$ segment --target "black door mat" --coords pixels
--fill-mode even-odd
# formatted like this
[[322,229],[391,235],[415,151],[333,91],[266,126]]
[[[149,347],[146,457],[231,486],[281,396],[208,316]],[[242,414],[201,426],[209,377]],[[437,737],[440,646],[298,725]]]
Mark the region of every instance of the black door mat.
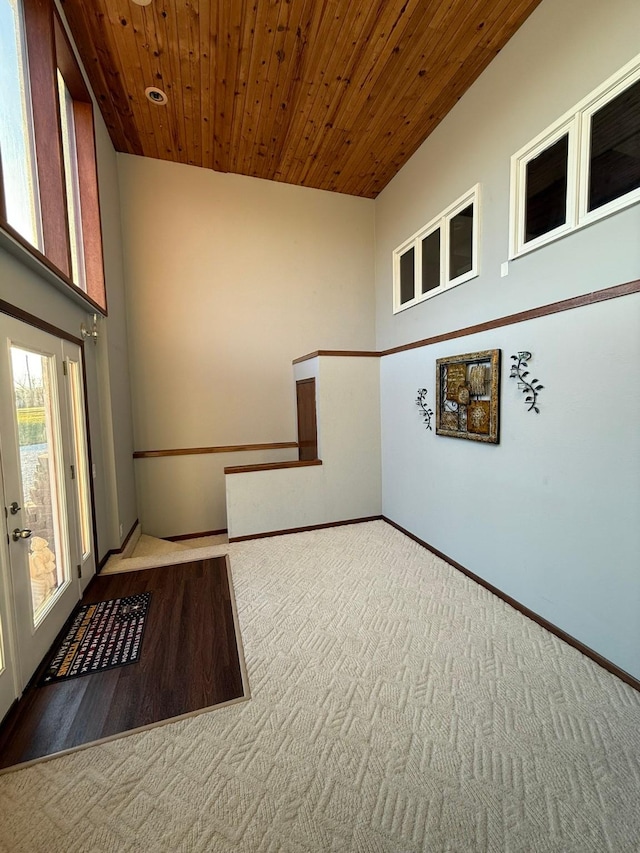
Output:
[[137,662],[141,655],[142,641],[152,592],[145,592],[130,596],[81,606],[72,619],[71,624],[59,647],[46,667],[43,675],[38,683],[43,686],[64,680],[97,673]]

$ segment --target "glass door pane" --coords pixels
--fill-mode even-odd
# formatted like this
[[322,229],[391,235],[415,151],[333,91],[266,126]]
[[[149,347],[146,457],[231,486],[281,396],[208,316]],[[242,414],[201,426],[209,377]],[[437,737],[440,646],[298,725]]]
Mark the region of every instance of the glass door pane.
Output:
[[19,464],[22,496],[23,524],[30,531],[28,564],[31,590],[32,618],[33,628],[37,627],[70,581],[66,527],[61,521],[66,517],[64,501],[62,453],[54,358],[13,345],[11,349],[11,365],[20,459]]

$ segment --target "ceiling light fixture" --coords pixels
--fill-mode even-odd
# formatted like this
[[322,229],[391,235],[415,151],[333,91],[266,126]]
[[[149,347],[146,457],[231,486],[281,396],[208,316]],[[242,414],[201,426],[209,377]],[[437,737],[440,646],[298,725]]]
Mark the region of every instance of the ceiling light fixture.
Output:
[[140,6],[145,6],[149,5],[152,1],[153,0],[133,0],[134,3]]
[[154,87],[147,87],[145,90],[145,94],[148,99],[153,103],[157,105],[162,105],[168,103],[168,98],[164,91],[158,88]]

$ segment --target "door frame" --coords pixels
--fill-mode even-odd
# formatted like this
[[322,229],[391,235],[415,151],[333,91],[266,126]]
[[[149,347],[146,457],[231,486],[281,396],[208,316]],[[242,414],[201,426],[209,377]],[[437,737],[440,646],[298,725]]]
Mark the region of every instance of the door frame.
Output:
[[[89,508],[91,516],[91,542],[94,556],[95,574],[99,572],[95,494],[93,476],[93,459],[92,455],[87,387],[87,373],[84,340],[7,302],[0,300],[0,315],[4,315],[49,335],[59,340],[68,342],[78,347],[81,364],[80,382],[83,398],[83,411],[88,471]],[[11,571],[11,558],[7,539],[3,535],[0,544],[0,588],[4,601],[4,606],[0,605],[2,619],[5,666],[10,663],[10,676],[14,686],[14,701],[20,698],[25,688],[20,671],[13,599]],[[0,468],[0,496],[4,502],[7,498],[3,475]],[[90,579],[85,580],[81,578],[78,582],[79,598]],[[72,507],[76,505],[77,501],[75,495],[72,500]],[[69,401],[68,387],[66,395],[66,405]],[[72,508],[68,504],[67,511]]]
[[75,336],[65,330],[50,323],[12,304],[0,299],[0,313],[11,317],[47,333],[76,345],[80,347],[82,358],[82,378],[84,405],[84,411],[88,461],[90,474],[89,483],[93,544],[97,575],[100,565],[98,551],[96,509],[93,472],[93,462],[88,401],[88,392],[85,351],[85,340]]

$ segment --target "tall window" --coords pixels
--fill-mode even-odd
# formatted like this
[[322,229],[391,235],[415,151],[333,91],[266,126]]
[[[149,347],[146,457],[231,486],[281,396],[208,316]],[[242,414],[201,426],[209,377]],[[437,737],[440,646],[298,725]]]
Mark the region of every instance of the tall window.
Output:
[[511,235],[510,256],[515,257],[620,209],[640,201],[640,56],[561,118],[550,128],[512,157]]
[[80,196],[73,100],[60,70],[57,70],[57,77],[60,106],[63,155],[64,162],[66,194],[73,282],[85,291],[86,285],[82,230],[82,220]]
[[[0,0],[0,229],[27,251],[34,255],[71,288],[102,312],[106,311],[92,100],[53,0]],[[30,80],[37,80],[37,86],[30,86]]]
[[478,249],[479,185],[476,185],[393,252],[394,293],[394,313],[408,308],[445,290],[478,276]]
[[4,191],[4,214],[8,223],[32,245],[40,250],[43,246],[34,147],[33,123],[29,91],[22,11],[16,0],[0,0],[0,117],[0,151]]

